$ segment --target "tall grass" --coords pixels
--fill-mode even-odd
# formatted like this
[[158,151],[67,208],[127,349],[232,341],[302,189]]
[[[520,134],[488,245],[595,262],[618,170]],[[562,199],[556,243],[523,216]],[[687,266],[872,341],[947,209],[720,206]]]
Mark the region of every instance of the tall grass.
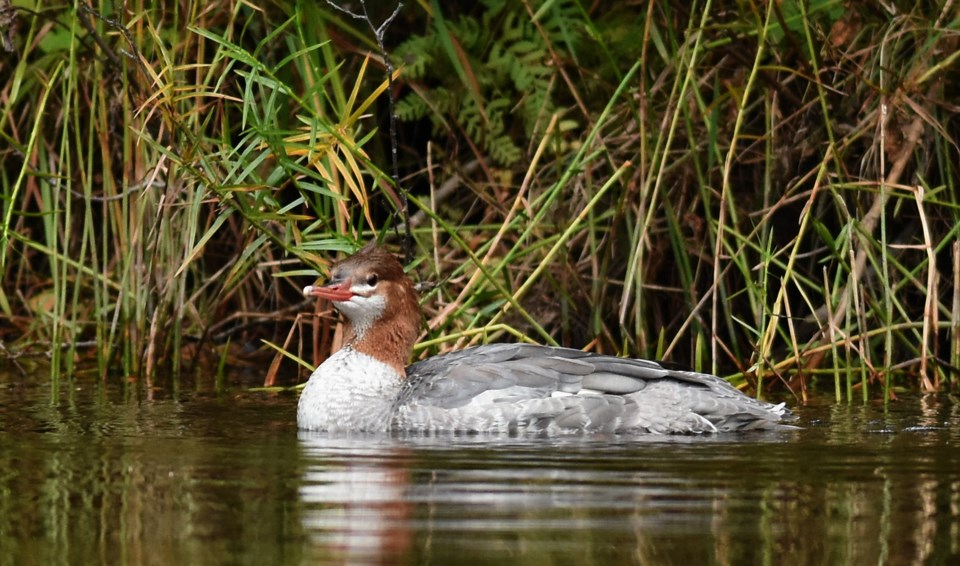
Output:
[[[327,5],[284,3],[263,7],[225,3],[146,4],[134,7],[54,5],[17,10],[16,55],[0,61],[0,178],[4,199],[0,244],[2,336],[8,356],[50,353],[54,376],[88,367],[152,380],[238,359],[263,340],[300,357],[329,350],[335,318],[317,315],[297,291],[334,259],[370,237],[394,236],[406,223],[416,242],[414,275],[433,284],[424,296],[427,325],[419,353],[487,340],[522,339],[674,360],[732,376],[736,382],[807,396],[813,387],[842,399],[893,398],[899,390],[935,391],[955,383],[960,349],[956,115],[958,13],[929,3],[852,9],[838,0],[745,5],[720,1],[593,5],[566,0],[559,2],[432,3],[405,7],[382,35],[396,71],[400,179],[381,171],[390,161],[386,72],[369,25]],[[375,29],[396,6],[385,6],[369,15]],[[274,364],[270,376],[296,373]]]

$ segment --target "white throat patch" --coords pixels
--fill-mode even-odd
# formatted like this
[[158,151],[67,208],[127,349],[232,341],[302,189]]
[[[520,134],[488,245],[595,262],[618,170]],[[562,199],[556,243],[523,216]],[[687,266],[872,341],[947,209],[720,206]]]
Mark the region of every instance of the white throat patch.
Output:
[[357,339],[362,339],[365,333],[383,314],[386,304],[385,296],[379,295],[374,295],[367,297],[360,295],[354,295],[350,300],[341,302],[335,302],[335,306],[352,322],[356,335]]

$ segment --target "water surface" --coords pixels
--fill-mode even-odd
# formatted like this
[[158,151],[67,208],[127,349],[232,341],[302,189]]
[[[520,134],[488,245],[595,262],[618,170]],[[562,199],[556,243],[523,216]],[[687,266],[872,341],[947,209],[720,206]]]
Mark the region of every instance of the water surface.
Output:
[[797,409],[803,430],[785,433],[692,437],[562,437],[325,435],[296,432],[294,394],[164,392],[73,381],[58,388],[10,375],[0,382],[0,564],[136,563],[141,564],[315,564],[319,563],[462,564],[955,564],[960,555],[960,409],[946,396],[905,399],[891,405],[839,406],[827,402]]

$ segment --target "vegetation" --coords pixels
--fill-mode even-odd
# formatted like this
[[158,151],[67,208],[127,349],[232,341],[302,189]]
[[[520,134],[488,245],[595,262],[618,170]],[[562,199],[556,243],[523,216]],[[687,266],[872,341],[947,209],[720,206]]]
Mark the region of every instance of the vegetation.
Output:
[[[396,5],[371,3],[367,21],[346,12],[357,4],[192,2],[141,4],[0,2],[0,35],[9,54],[0,59],[0,272],[0,344],[4,358],[21,364],[32,354],[50,354],[54,377],[93,365],[108,380],[118,372],[147,379],[241,361],[250,349],[297,358],[329,351],[335,318],[318,315],[298,291],[338,256],[374,236],[402,244],[404,228],[412,230],[414,277],[432,284],[422,295],[427,317],[422,353],[480,341],[524,339],[676,361],[805,397],[811,384],[839,399],[892,398],[898,389],[934,391],[955,385],[960,362],[960,226],[957,107],[960,13],[955,3],[889,2],[854,8],[839,0],[590,3],[579,0],[409,3],[389,22]],[[393,171],[389,99],[396,97],[397,169]],[[380,27],[385,52],[397,69],[391,82],[373,29]],[[276,354],[269,378],[297,373]]]

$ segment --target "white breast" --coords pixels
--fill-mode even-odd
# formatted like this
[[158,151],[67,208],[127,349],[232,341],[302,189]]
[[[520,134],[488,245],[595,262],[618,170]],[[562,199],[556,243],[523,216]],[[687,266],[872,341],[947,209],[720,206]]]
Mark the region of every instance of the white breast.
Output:
[[320,365],[311,376],[300,397],[297,416],[298,428],[305,430],[330,431],[383,431],[389,428],[392,410],[402,384],[402,379],[392,367],[349,347],[345,347],[337,352]]

